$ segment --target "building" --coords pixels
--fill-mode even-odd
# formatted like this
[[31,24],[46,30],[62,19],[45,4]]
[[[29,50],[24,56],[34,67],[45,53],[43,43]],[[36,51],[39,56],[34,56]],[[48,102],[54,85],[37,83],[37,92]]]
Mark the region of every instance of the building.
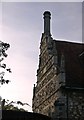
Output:
[[40,48],[39,63],[38,69],[37,72],[37,83],[38,84],[34,85],[33,91],[33,95],[32,106],[33,112],[38,113],[45,114],[43,115],[51,116],[54,120],[58,119],[82,120],[84,119],[84,66],[83,68],[84,60],[84,44],[80,43],[76,43],[63,41],[58,40],[60,41],[55,40],[51,37],[50,26],[51,13],[49,11],[45,11],[44,14],[44,33],[42,33]]
[[29,112],[24,111],[10,110],[2,110],[2,119],[0,119],[1,120],[51,120],[51,118],[47,116],[41,114]]

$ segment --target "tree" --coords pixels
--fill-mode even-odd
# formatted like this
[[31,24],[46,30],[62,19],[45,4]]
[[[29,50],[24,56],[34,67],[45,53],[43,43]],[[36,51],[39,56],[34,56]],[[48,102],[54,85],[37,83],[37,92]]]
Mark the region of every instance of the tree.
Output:
[[[8,43],[3,43],[5,42],[0,41],[0,68],[4,69],[10,73],[11,73],[11,69],[6,67],[8,66],[7,65],[1,62],[5,59],[3,58],[6,58],[8,56],[6,52],[10,46]],[[7,83],[8,85],[9,81],[10,80],[5,80],[4,78],[5,72],[4,71],[0,72],[0,82],[2,86],[4,83]]]
[[[0,68],[1,68],[9,72],[10,73],[11,73],[11,69],[6,67],[8,66],[4,63],[1,62],[5,59],[3,58],[6,58],[8,56],[6,52],[10,46],[8,43],[3,43],[5,42],[0,41]],[[13,104],[15,104],[19,105],[19,104],[23,106],[26,105],[30,106],[30,105],[26,103],[22,103],[21,101],[13,102],[14,101],[9,102],[9,100],[5,101],[7,100],[0,98],[0,102],[3,104],[1,106],[4,111],[4,109],[7,110],[13,110],[22,111],[26,111],[22,108],[20,108],[20,109]],[[0,84],[2,85],[6,83],[8,84],[9,82],[9,80],[5,80],[4,77],[5,73],[6,72],[2,71],[0,73]]]
[[12,101],[11,102],[8,100],[3,99],[2,102],[2,110],[11,110],[22,111],[26,111],[26,110],[22,108],[18,108],[18,107],[14,105],[16,104],[17,105],[21,105],[22,106],[26,105],[31,107],[28,103],[24,103],[20,101],[14,101],[16,102]]

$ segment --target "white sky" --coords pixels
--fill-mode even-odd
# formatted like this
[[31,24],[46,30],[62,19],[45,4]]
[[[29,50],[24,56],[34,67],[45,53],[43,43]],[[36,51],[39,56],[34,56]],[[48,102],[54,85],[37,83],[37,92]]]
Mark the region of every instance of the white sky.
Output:
[[[36,74],[38,66],[39,51],[40,41],[41,35],[43,31],[43,14],[45,10],[49,10],[51,13],[51,33],[53,38],[56,39],[61,39],[78,42],[82,42],[82,4],[80,0],[79,1],[77,0],[73,2],[50,2],[50,3],[46,1],[46,3],[42,2],[22,2],[9,2],[10,0],[7,0],[8,2],[4,2],[6,1],[4,0],[0,3],[0,40],[5,41],[3,42],[8,42],[11,46],[8,51],[8,56],[4,62],[6,62],[8,66],[12,69],[12,74],[7,74],[6,72],[6,78],[11,80],[11,82],[7,85],[2,85],[0,89],[0,93],[2,97],[7,99],[16,101],[20,100],[20,101],[29,103],[31,106],[32,104],[33,84],[36,82]],[[32,108],[27,107],[30,112]]]

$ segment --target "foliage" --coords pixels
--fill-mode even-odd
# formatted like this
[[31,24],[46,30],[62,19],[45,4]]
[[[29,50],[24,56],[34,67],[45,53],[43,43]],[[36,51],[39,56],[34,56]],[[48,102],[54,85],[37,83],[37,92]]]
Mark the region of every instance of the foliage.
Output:
[[22,106],[27,105],[31,107],[28,103],[23,103],[20,101],[15,102],[13,101],[10,102],[8,99],[7,102],[4,98],[2,101],[2,109],[5,110],[10,110],[23,111],[27,111],[22,108],[17,108],[19,107],[15,106],[15,103],[17,105],[21,105]]
[[[11,73],[11,69],[6,67],[8,66],[7,65],[1,62],[5,59],[3,58],[6,58],[8,56],[6,52],[10,46],[8,43],[3,43],[5,42],[0,41],[0,66],[3,70],[4,69],[10,73]],[[1,72],[0,73],[0,82],[3,86],[4,83],[7,83],[8,85],[9,81],[10,80],[5,80],[4,78],[5,72],[3,71]]]
[[[15,106],[15,103],[17,105],[21,105],[22,106],[27,105],[31,107],[29,104],[25,103],[23,103],[20,101],[15,102],[13,101],[10,102],[8,99],[7,102],[4,98],[3,101],[1,97],[0,98],[0,102],[3,104],[1,106],[3,110],[12,110],[23,111],[27,111],[22,108],[17,108],[19,107]],[[9,72],[10,73],[11,73],[11,69],[6,67],[8,66],[4,63],[1,62],[5,59],[3,58],[6,58],[8,56],[6,52],[10,46],[8,43],[3,43],[5,42],[0,41],[0,68],[4,69],[4,70]],[[6,72],[2,71],[0,73],[0,84],[2,85],[6,83],[8,84],[9,82],[9,80],[5,80],[4,77],[5,73]]]

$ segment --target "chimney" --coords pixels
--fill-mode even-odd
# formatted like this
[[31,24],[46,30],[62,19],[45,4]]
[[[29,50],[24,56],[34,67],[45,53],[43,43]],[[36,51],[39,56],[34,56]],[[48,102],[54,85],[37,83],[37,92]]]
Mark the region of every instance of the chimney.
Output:
[[49,11],[45,11],[43,15],[44,15],[44,34],[49,35],[50,35],[50,25],[51,13]]

